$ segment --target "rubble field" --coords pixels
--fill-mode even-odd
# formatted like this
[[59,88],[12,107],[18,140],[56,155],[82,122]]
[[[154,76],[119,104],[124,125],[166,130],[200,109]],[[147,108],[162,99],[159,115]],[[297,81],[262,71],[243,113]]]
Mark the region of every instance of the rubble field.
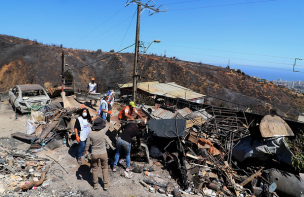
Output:
[[[111,184],[110,188],[105,192],[101,187],[94,191],[90,166],[90,157],[83,159],[83,164],[79,165],[76,160],[77,148],[73,126],[81,108],[90,106],[90,114],[94,116],[99,106],[92,107],[87,103],[78,102],[74,96],[68,96],[63,99],[59,98],[52,99],[52,103],[46,107],[38,107],[27,114],[16,114],[7,100],[3,99],[0,103],[0,196],[152,196],[236,196],[240,197],[251,196],[261,196],[270,197],[274,196],[299,197],[304,196],[304,183],[302,169],[295,167],[295,147],[289,144],[297,140],[302,128],[302,123],[285,120],[274,114],[263,116],[255,115],[229,109],[210,106],[201,106],[201,108],[167,108],[161,105],[151,106],[141,105],[136,107],[146,121],[146,128],[141,130],[141,145],[139,149],[131,149],[131,171],[125,171],[126,163],[122,156],[116,172],[112,172],[112,164],[115,153],[116,140],[120,124],[132,123],[132,121],[124,122],[118,122],[117,115],[124,105],[118,103],[114,104],[109,130],[106,138],[109,161],[109,177]],[[102,177],[100,168],[98,177]],[[102,178],[98,182],[103,186]],[[136,147],[135,140],[132,146]],[[136,119],[137,123],[143,121]]]

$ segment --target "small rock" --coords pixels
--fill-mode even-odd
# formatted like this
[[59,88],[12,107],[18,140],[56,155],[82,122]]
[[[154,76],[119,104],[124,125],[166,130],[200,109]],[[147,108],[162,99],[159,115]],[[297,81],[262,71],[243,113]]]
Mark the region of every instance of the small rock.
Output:
[[[10,186],[8,189],[12,191],[14,190],[14,187]],[[4,191],[5,191],[5,190],[4,189]]]
[[21,180],[19,181],[23,180],[20,176],[11,175],[10,178],[16,180]]
[[41,173],[39,172],[35,172],[34,175],[36,177],[40,177],[41,175]]

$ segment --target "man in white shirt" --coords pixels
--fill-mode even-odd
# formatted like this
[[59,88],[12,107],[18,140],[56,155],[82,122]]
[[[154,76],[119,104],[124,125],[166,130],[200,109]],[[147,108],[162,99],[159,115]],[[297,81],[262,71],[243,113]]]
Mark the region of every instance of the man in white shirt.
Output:
[[[91,78],[91,83],[88,84],[87,90],[89,94],[94,93],[96,93],[97,85],[95,82],[95,79],[93,78]],[[96,106],[97,100],[94,100],[94,106]],[[92,100],[90,100],[90,104],[92,105]]]

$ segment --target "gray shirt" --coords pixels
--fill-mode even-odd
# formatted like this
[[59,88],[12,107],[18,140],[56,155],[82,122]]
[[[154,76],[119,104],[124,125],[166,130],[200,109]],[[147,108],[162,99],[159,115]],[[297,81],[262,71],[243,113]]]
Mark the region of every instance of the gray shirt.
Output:
[[110,126],[106,126],[105,128],[99,131],[91,131],[88,136],[85,148],[86,152],[89,148],[90,144],[92,144],[92,155],[98,155],[108,153],[106,152],[105,137],[105,133],[108,131],[109,127]]

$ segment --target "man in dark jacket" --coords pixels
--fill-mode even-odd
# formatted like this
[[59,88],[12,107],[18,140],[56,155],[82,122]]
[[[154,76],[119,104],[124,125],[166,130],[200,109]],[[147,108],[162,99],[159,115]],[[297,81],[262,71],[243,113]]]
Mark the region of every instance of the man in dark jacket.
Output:
[[132,138],[136,136],[138,146],[140,146],[140,136],[141,134],[139,129],[140,125],[138,124],[132,123],[128,123],[130,124],[123,125],[118,131],[122,130],[122,132],[120,133],[116,143],[116,152],[115,159],[113,167],[113,171],[116,171],[116,167],[121,153],[122,153],[123,150],[126,156],[126,171],[129,171],[130,169],[130,156],[131,148]]

